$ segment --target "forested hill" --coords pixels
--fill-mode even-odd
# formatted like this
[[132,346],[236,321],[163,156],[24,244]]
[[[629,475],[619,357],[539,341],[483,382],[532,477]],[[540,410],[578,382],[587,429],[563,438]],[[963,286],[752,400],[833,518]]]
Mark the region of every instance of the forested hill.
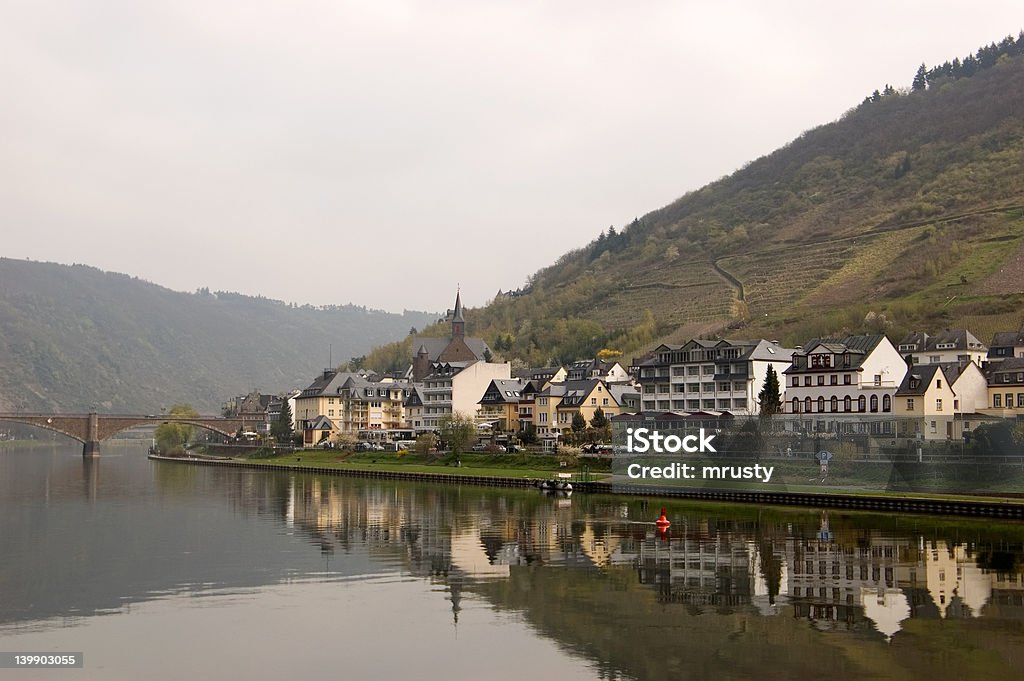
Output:
[[[532,276],[524,288],[497,296],[487,307],[466,312],[469,332],[484,337],[500,354],[539,366],[608,348],[634,355],[661,341],[680,341],[691,336],[767,337],[795,343],[827,334],[883,331],[897,337],[908,330],[966,326],[987,343],[994,330],[1020,327],[1024,305],[1024,34],[981,49],[976,55],[906,74],[906,88],[885,87],[833,122],[808,131],[786,146],[730,175],[626,224],[601,231],[597,238]],[[851,93],[851,101],[858,101],[865,93]]]
[[180,293],[134,278],[79,265],[71,266],[0,258],[0,410],[51,409],[70,411],[96,409],[109,412],[151,413],[174,403],[191,403],[203,412],[215,413],[226,398],[258,388],[269,393],[306,385],[328,364],[331,344],[335,363],[382,343],[407,336],[411,327],[421,328],[437,319],[437,313],[408,312],[393,314],[350,305],[321,308],[295,306],[276,301],[230,293]]

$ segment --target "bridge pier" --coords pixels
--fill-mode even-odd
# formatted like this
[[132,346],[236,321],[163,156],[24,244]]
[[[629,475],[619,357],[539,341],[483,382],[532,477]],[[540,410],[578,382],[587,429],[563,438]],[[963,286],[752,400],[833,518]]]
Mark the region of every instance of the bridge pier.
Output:
[[100,455],[99,424],[99,418],[97,413],[93,412],[88,414],[86,429],[86,437],[83,446],[83,457],[92,457]]

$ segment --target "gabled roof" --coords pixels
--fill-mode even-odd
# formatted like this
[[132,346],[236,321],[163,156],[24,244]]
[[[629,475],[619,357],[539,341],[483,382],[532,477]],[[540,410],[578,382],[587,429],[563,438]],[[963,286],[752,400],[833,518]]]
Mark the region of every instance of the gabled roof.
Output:
[[562,384],[564,387],[564,392],[562,400],[559,406],[564,406],[568,407],[577,406],[582,406],[587,398],[600,386],[604,388],[606,384],[601,379],[591,379],[572,381],[568,381]]
[[619,407],[624,407],[626,399],[635,399],[639,404],[640,393],[629,384],[615,383],[607,384],[607,389]]
[[1009,331],[1007,332],[998,332],[994,334],[990,347],[1005,347],[1024,346],[1024,331]]
[[789,362],[796,350],[792,348],[786,348],[772,341],[762,339],[757,341],[755,346],[740,359],[770,361]]
[[[518,379],[492,379],[478,404],[510,403],[511,404],[518,403],[526,383]],[[492,398],[488,399],[490,395]]]
[[424,406],[424,396],[422,390],[423,387],[421,383],[412,383],[405,397],[404,406],[409,407]]
[[1024,371],[1024,358],[1016,357],[1010,357],[998,363],[990,364],[988,370],[989,376],[1001,373],[1016,372]]
[[333,430],[334,428],[333,422],[327,417],[322,415],[319,415],[311,422],[307,429],[310,430]]
[[[987,349],[968,329],[956,329],[952,330],[948,329],[933,335],[922,332],[912,332],[899,341],[897,347],[914,346],[913,349],[908,348],[900,352],[924,352],[940,350],[959,350],[963,351],[972,350],[983,351]],[[940,345],[951,345],[954,347],[947,347],[939,348]]]
[[[807,343],[800,349],[793,352],[792,357],[793,364],[783,372],[787,374],[819,371],[819,368],[808,368],[806,358],[816,350],[820,348],[834,354],[850,356],[851,360],[849,365],[845,364],[841,367],[830,367],[825,370],[854,370],[859,369],[867,358],[881,342],[887,338],[883,334],[865,335],[847,336],[841,339],[814,339]],[[798,358],[803,358],[803,366],[797,368],[796,363]]]
[[334,395],[339,394],[342,387],[347,380],[351,378],[361,378],[360,374],[353,372],[338,372],[334,370],[323,370],[325,371],[307,387],[301,392],[300,397],[315,397],[323,395]]
[[[421,350],[426,350],[426,353],[431,361],[436,361],[448,346],[452,343],[453,339],[449,338],[423,338],[419,340]],[[484,339],[469,337],[465,337],[460,340],[462,340],[478,360],[483,360],[485,357],[485,351],[491,352]]]
[[476,363],[475,361],[457,362],[436,362],[432,362],[431,371],[426,378],[445,378],[453,376],[457,374],[464,369]]
[[916,396],[925,395],[933,383],[937,375],[945,379],[945,375],[941,366],[937,364],[924,364],[920,365],[916,365],[909,371],[908,371],[896,392],[896,396]]
[[[348,395],[349,399],[356,401],[373,401],[383,399],[379,392],[382,390],[388,391],[387,399],[390,399],[390,390],[396,390],[409,391],[411,383],[397,381],[381,382],[369,381],[359,377],[351,377],[341,386]],[[367,395],[367,391],[371,391],[372,394]]]

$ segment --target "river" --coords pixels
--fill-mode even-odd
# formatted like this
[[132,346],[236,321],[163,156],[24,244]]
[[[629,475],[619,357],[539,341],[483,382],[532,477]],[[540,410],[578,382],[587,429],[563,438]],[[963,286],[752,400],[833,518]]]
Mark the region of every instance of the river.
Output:
[[[84,653],[82,669],[0,669],[0,679],[468,679],[943,679],[1024,678],[1024,527],[1021,523],[650,500],[616,496],[550,497],[532,490],[502,490],[272,473],[149,461],[138,444],[105,444],[101,458],[83,460],[78,446],[0,449],[0,651]],[[651,523],[664,505],[673,525],[663,537]]]

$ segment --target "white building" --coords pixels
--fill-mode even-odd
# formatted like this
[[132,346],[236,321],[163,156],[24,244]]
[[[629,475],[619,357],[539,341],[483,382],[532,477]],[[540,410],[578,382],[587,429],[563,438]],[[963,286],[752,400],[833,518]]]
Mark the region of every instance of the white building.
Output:
[[784,403],[785,413],[798,422],[802,419],[805,430],[828,431],[839,429],[838,422],[871,421],[878,424],[878,432],[889,434],[895,426],[888,418],[893,415],[895,393],[907,371],[905,360],[885,335],[862,335],[833,340],[814,339],[792,355],[792,364],[785,372],[786,393]]
[[758,395],[763,387],[768,367],[772,365],[779,377],[780,393],[784,398],[786,389],[781,374],[789,367],[793,349],[784,348],[774,342],[765,340],[710,340],[694,339],[682,345],[662,345],[655,349],[655,357],[637,364],[641,389],[641,407],[643,411],[709,412],[724,411],[739,415],[754,415],[759,413]]
[[421,392],[423,403],[423,428],[430,430],[437,430],[441,417],[457,412],[474,418],[480,407],[479,402],[493,379],[511,379],[510,365],[506,363],[494,363],[478,361],[468,362],[433,362],[431,371],[424,379]]
[[909,334],[898,343],[898,351],[912,364],[943,364],[952,363],[964,365],[972,361],[980,367],[987,357],[988,348],[967,329],[946,330],[933,336],[919,331]]

